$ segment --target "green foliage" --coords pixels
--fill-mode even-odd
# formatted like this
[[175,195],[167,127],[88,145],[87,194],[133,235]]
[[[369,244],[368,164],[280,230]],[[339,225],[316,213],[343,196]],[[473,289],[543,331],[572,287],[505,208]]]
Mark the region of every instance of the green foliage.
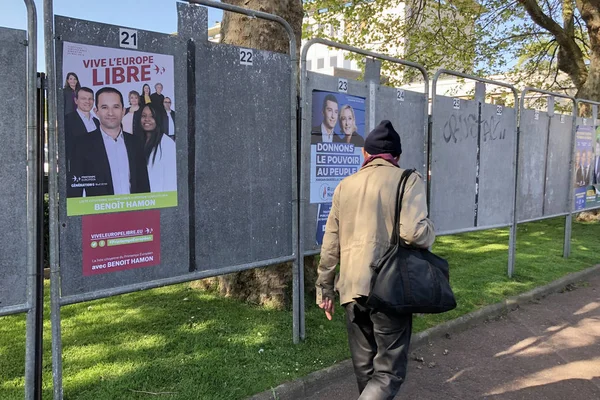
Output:
[[[510,75],[511,81],[544,89],[557,90],[573,88],[574,84],[568,75],[558,73],[560,50],[554,34],[534,23],[520,1],[490,0],[357,0],[351,1],[329,0],[314,0],[305,2],[305,9],[320,29],[315,30],[305,23],[304,37],[320,36],[357,47],[370,49],[392,56],[420,63],[431,72],[443,68],[484,76],[500,74]],[[545,0],[536,2],[541,10],[575,40],[588,61],[591,54],[590,40],[587,28],[573,0]],[[403,73],[403,68],[390,64],[384,71],[395,83],[405,83],[415,79],[415,73]],[[399,13],[386,14],[386,10],[398,7]],[[334,33],[341,31],[341,35],[332,35],[329,26],[335,27]]]
[[[332,322],[326,321],[322,311],[315,306],[313,298],[306,298],[306,342],[292,345],[292,313],[247,305],[209,292],[191,289],[187,283],[163,288],[62,307],[63,362],[65,399],[145,399],[159,393],[161,397],[175,400],[216,399],[243,399],[314,371],[322,369],[349,357],[343,311],[338,305]],[[458,300],[458,308],[449,313],[415,317],[415,331],[419,331],[499,301],[508,296],[519,294],[600,262],[600,223],[574,223],[571,258],[562,258],[564,219],[559,219],[519,225],[516,271],[513,280],[506,277],[508,230],[493,230],[438,238],[434,250],[449,260],[451,267],[451,282]],[[0,400],[23,399],[24,371],[25,315],[0,318]],[[44,336],[44,398],[52,398],[52,380],[48,285],[46,285]]]

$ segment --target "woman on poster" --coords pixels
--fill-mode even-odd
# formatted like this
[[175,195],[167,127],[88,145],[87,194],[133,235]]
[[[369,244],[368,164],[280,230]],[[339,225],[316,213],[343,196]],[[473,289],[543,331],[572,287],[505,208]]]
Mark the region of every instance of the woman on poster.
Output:
[[141,116],[141,127],[145,137],[144,153],[146,157],[151,192],[164,192],[177,190],[176,160],[176,146],[174,141],[162,132],[162,113],[160,113],[151,105],[149,104],[142,107]]
[[76,94],[77,90],[81,88],[78,76],[73,72],[69,72],[67,75],[63,90],[64,102],[64,115],[74,112],[77,108],[75,101]]
[[139,114],[140,106],[139,104],[140,100],[140,96],[138,92],[133,90],[128,93],[128,99],[130,107],[126,108],[126,113],[122,120],[123,130],[128,133],[134,134],[134,120],[135,122],[139,121]]
[[349,143],[354,144],[355,147],[364,147],[364,140],[362,136],[357,132],[356,119],[354,109],[349,105],[344,105],[341,109],[340,113],[339,122],[341,130],[343,134],[342,143]]
[[140,97],[140,105],[152,104],[151,103],[151,89],[149,85],[144,83]]

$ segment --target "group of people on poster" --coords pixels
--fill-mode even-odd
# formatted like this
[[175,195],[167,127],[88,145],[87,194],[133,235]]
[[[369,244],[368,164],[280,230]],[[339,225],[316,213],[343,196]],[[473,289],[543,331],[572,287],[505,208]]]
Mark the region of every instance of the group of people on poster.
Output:
[[578,150],[576,153],[575,183],[577,187],[586,187],[592,185],[600,185],[600,138],[598,138],[595,147],[596,149],[595,154],[590,150]]
[[68,72],[63,90],[65,119],[65,150],[68,181],[67,197],[82,197],[157,192],[168,192],[177,190],[175,131],[176,122],[175,111],[171,109],[172,100],[163,94],[163,83],[154,83],[154,93],[146,82],[139,92],[132,90],[127,93],[127,108],[123,94],[115,87],[105,86],[95,91],[89,87],[82,85],[76,73]]

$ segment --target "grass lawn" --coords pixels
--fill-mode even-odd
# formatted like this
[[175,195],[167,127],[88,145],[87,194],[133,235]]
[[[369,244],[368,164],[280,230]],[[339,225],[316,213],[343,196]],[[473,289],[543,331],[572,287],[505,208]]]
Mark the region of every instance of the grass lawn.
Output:
[[[343,312],[339,308],[332,322],[327,321],[312,299],[307,299],[306,342],[292,345],[292,311],[277,311],[243,304],[208,293],[190,289],[188,283],[175,286],[130,294],[62,308],[63,362],[63,385],[66,399],[141,399],[154,398],[177,399],[241,399],[348,358]],[[571,258],[562,259],[563,218],[520,225],[514,279],[506,278],[508,230],[495,230],[439,238],[433,250],[450,261],[452,285],[458,300],[458,308],[452,312],[415,318],[415,330],[419,331],[549,282],[567,274],[600,263],[600,223],[574,223]],[[0,400],[23,399],[25,316],[0,317]],[[46,296],[44,358],[44,399],[52,399],[52,381],[50,331],[48,296]],[[145,392],[163,393],[157,397]]]

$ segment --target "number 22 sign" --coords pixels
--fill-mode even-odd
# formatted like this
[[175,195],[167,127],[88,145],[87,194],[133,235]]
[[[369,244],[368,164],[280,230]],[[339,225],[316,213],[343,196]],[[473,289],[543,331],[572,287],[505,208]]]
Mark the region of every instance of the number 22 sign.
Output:
[[245,65],[252,66],[253,64],[253,50],[249,49],[240,49],[240,63],[241,65]]

